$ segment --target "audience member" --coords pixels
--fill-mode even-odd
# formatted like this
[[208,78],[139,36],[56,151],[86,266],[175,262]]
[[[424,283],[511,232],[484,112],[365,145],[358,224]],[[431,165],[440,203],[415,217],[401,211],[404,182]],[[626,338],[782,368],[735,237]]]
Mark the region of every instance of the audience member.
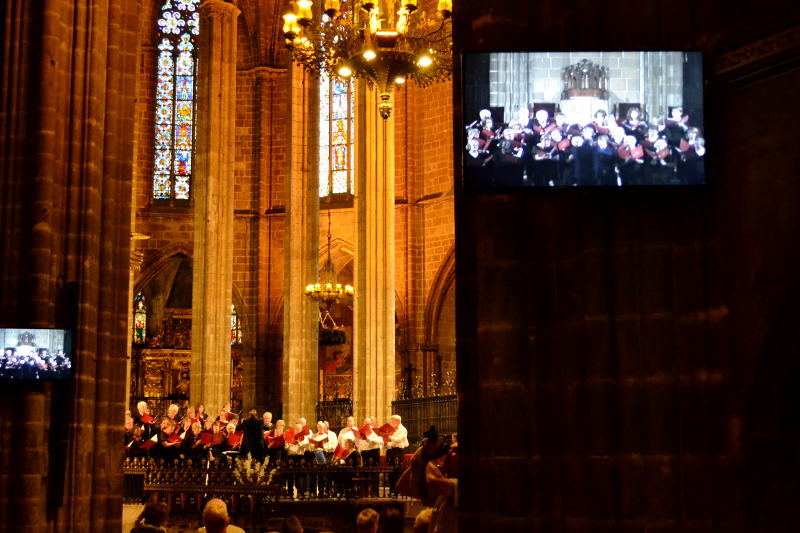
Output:
[[131,533],[145,533],[166,532],[166,525],[168,518],[168,508],[163,502],[148,502],[144,507],[141,513],[137,519]]
[[294,515],[291,515],[283,520],[282,529],[282,533],[303,533],[304,530],[298,517]]
[[358,515],[356,521],[356,529],[357,533],[376,533],[378,529],[378,522],[379,516],[377,512],[370,508],[364,508]]
[[432,508],[423,508],[418,514],[415,520],[413,527],[413,533],[427,533],[429,529],[431,521],[432,515]]
[[243,529],[230,524],[230,518],[228,514],[227,507],[224,501],[220,499],[215,498],[208,501],[205,507],[202,518],[204,526],[198,529],[198,533],[245,533]]
[[386,506],[380,511],[379,524],[380,533],[403,533],[405,518],[404,513],[399,508],[392,506]]

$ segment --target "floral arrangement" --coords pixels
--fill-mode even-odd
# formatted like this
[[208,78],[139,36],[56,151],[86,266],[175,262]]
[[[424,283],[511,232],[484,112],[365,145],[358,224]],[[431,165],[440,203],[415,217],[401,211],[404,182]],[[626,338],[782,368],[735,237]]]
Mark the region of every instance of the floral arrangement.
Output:
[[240,485],[270,485],[278,468],[268,469],[269,458],[265,458],[263,462],[256,460],[255,461],[249,452],[246,459],[236,459],[235,466],[233,473],[236,483]]

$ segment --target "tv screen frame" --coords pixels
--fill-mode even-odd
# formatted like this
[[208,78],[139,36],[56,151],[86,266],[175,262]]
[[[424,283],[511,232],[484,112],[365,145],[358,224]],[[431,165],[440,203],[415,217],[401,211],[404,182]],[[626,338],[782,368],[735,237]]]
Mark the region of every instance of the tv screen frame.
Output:
[[[469,192],[519,192],[525,190],[597,190],[694,189],[707,187],[705,121],[707,91],[705,58],[701,50],[519,51],[465,51],[461,53],[461,127],[457,136],[462,188]],[[639,116],[628,113],[629,108],[636,108]],[[627,114],[624,118],[617,116],[618,109]],[[553,117],[554,107],[562,117]]]
[[0,381],[28,381],[69,380],[73,374],[74,359],[72,337],[72,330],[55,328],[0,327],[0,342],[3,342],[3,351],[0,355]]

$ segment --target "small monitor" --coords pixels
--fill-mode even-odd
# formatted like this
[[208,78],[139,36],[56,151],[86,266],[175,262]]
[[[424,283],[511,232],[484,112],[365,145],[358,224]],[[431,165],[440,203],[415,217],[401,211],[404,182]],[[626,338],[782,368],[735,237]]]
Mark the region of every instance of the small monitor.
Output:
[[0,339],[2,343],[3,352],[0,356],[0,380],[52,380],[71,378],[73,362],[71,340],[71,334],[69,330],[57,329],[16,328],[0,328]]
[[496,52],[464,53],[462,57],[463,141],[458,150],[462,155],[464,185],[467,190],[487,190],[531,188],[689,186],[705,185],[706,179],[705,157],[706,149],[704,114],[704,81],[702,53],[693,51],[560,51],[556,52]]

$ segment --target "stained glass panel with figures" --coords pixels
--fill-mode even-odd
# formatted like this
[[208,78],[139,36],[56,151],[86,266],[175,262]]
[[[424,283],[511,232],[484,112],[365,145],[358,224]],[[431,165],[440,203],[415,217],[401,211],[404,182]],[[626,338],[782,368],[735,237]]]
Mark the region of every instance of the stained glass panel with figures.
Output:
[[134,299],[133,324],[134,324],[133,335],[133,342],[136,344],[143,344],[146,340],[146,329],[147,313],[145,297],[140,291]]
[[165,0],[157,25],[159,34],[157,67],[154,151],[153,199],[164,201],[190,199],[194,150],[194,115],[196,87],[196,42],[199,31],[199,0]]
[[320,112],[319,165],[320,197],[326,197],[332,194],[353,194],[354,142],[354,84],[352,80],[346,81],[322,75],[320,82]]

